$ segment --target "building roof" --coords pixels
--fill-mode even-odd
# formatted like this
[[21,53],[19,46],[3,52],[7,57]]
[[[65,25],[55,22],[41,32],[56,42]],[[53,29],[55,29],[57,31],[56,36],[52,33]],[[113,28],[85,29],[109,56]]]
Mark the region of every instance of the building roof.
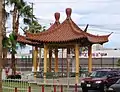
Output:
[[101,44],[107,42],[108,40],[109,35],[97,36],[99,35],[93,35],[89,33],[87,33],[81,29],[75,24],[71,18],[71,14],[72,10],[71,8],[67,8],[66,11],[67,18],[58,26],[56,27],[58,28],[50,28],[49,31],[47,31],[39,33],[34,34],[28,33],[26,33],[27,39],[29,40],[36,41],[42,43],[60,43],[67,42],[71,42],[75,41],[80,42],[83,40],[83,43],[92,43],[90,44],[99,43]]

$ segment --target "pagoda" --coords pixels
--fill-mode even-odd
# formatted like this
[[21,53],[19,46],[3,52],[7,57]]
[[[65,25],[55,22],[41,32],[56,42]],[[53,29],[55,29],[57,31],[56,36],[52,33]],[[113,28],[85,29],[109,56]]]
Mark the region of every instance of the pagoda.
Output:
[[59,13],[55,13],[55,23],[47,30],[43,32],[37,33],[32,33],[26,32],[26,36],[25,37],[18,35],[18,37],[17,41],[20,42],[35,46],[36,48],[39,47],[44,48],[44,81],[46,80],[46,76],[48,64],[47,56],[48,50],[49,52],[49,70],[51,70],[51,59],[52,53],[51,55],[53,48],[55,51],[55,71],[57,74],[58,70],[58,49],[63,48],[67,49],[68,59],[70,56],[70,50],[73,49],[74,49],[75,53],[75,64],[76,82],[77,84],[79,81],[79,74],[80,58],[79,53],[80,49],[78,48],[84,47],[88,47],[88,72],[91,72],[92,70],[92,45],[95,44],[102,44],[108,42],[108,38],[110,35],[111,34],[105,35],[100,36],[91,34],[87,32],[86,31],[88,26],[83,30],[77,26],[73,20],[72,20],[71,16],[72,10],[71,8],[67,8],[66,10],[66,14],[67,16],[65,20],[60,24],[59,20],[60,16],[60,14]]

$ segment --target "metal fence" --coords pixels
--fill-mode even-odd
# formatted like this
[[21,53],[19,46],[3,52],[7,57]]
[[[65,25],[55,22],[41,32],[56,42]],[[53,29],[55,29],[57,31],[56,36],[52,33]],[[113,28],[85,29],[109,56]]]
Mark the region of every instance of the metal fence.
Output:
[[67,88],[66,85],[62,84],[61,84],[57,81],[53,83],[54,82],[49,79],[49,81],[48,79],[46,83],[43,82],[43,79],[35,81],[36,80],[30,80],[16,79],[6,79],[2,81],[2,84],[3,92],[61,92],[61,86],[62,88],[62,92],[67,92]]
[[19,92],[27,92],[29,85],[30,87],[30,82],[29,84],[27,80],[15,79],[6,79],[2,81],[3,92],[14,92],[15,90],[15,88],[17,88]]

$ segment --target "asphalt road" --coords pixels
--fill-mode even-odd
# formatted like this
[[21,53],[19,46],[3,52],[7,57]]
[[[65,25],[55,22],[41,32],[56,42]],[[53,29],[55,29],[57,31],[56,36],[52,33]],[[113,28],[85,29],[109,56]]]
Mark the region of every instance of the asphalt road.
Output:
[[[69,91],[67,92],[75,92],[75,89],[73,88],[69,88]],[[90,90],[87,92],[98,92],[100,91]],[[82,89],[80,88],[78,88],[78,92],[82,92]]]

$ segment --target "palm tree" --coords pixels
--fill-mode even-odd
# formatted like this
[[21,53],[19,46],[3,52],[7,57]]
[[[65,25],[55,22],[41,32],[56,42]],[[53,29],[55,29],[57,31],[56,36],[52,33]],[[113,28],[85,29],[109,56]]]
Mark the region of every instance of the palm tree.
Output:
[[13,5],[13,10],[11,10],[13,19],[12,22],[12,26],[13,24],[12,28],[13,32],[11,33],[9,37],[10,37],[11,45],[12,47],[10,51],[11,51],[11,53],[12,65],[11,65],[13,72],[12,72],[14,76],[16,72],[15,62],[15,58],[16,50],[15,51],[16,47],[16,42],[17,44],[16,39],[16,34],[18,33],[19,27],[19,21],[20,17],[22,17],[25,23],[30,24],[31,22],[32,17],[34,19],[35,19],[34,15],[32,13],[32,8],[28,5],[22,0],[7,0],[6,4],[9,5]]
[[2,43],[3,49],[2,54],[4,63],[3,61],[3,68],[5,68],[5,66],[7,62],[6,63],[7,59],[7,54],[9,46],[10,48],[10,43],[9,38],[5,35],[3,35],[3,38]]
[[24,23],[29,24],[33,21],[31,20],[36,18],[34,16],[32,13],[32,9],[29,4],[28,6],[27,3],[23,0],[7,0],[7,4],[6,2],[7,5],[12,5],[10,6],[14,5],[13,8],[14,6],[13,10],[11,10],[12,15],[13,19],[12,21],[13,23],[12,22],[13,26],[13,30],[14,32],[18,32],[19,25],[19,21],[20,17],[22,17],[24,21]]
[[0,0],[0,92],[2,92],[2,37],[3,39],[2,34],[2,6],[3,0]]
[[10,46],[8,44],[8,37],[6,35],[6,29],[5,25],[7,20],[9,16],[9,14],[5,9],[5,0],[3,0],[3,4],[2,13],[3,11],[2,17],[3,22],[2,20],[2,26],[3,30],[2,28],[3,32],[3,42],[2,40],[3,45],[3,49],[2,54],[4,63],[3,61],[3,69],[7,60],[5,59],[7,59],[7,55],[8,47],[6,46]]

